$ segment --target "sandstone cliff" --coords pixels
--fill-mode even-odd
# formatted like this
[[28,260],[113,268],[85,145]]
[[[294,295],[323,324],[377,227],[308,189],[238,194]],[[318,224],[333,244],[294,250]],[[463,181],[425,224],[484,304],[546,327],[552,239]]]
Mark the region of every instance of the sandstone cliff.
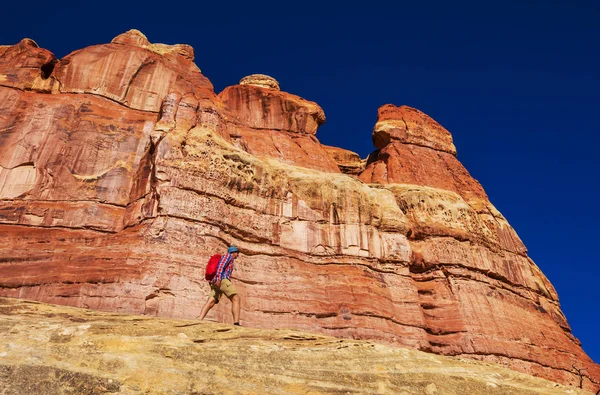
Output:
[[[280,90],[278,82],[262,74],[246,78],[218,94],[194,63],[194,49],[185,45],[151,44],[140,32],[130,31],[105,44],[81,49],[60,60],[28,39],[0,50],[0,295],[101,310],[179,318],[196,318],[208,291],[202,277],[207,257],[233,243],[243,251],[233,275],[243,300],[242,324],[257,328],[293,328],[346,338],[377,340],[435,353],[502,363],[513,369],[571,385],[579,381],[571,366],[586,368],[585,388],[594,389],[600,385],[600,369],[582,350],[561,311],[555,290],[531,259],[519,237],[458,160],[450,132],[416,108],[383,105],[372,134],[376,150],[364,164],[354,153],[321,145],[315,134],[325,119],[324,111],[315,103]],[[231,320],[225,302],[208,317],[224,322]]]
[[273,330],[242,328],[221,324],[107,313],[0,298],[0,330],[3,340],[0,346],[0,392],[19,395],[59,393],[88,394],[308,394],[331,393],[426,394],[499,394],[584,394],[581,390],[511,371],[498,365],[386,346],[370,342],[346,340],[289,330]]

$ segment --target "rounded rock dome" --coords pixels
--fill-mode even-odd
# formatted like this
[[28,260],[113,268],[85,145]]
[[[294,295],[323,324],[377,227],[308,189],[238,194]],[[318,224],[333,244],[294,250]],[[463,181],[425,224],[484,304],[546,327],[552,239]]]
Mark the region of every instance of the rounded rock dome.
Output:
[[271,77],[267,75],[261,74],[252,74],[241,79],[239,83],[241,85],[250,85],[270,89],[280,90],[278,81]]

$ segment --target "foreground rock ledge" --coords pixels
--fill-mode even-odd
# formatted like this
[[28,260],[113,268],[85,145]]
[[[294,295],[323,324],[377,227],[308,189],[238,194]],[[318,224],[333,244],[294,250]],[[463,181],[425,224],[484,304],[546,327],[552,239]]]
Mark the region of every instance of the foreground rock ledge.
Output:
[[326,393],[467,394],[579,394],[585,392],[506,369],[498,365],[435,355],[412,350],[390,347],[369,342],[346,340],[288,330],[270,330],[234,327],[225,324],[106,313],[0,297],[0,388],[6,393],[32,394],[51,393],[101,394],[108,393],[183,393],[187,394],[212,393]]

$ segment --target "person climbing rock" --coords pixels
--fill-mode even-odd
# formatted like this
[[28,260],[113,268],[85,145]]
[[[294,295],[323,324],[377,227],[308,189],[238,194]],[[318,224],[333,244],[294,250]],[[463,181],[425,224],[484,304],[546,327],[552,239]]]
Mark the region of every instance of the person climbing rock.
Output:
[[[211,290],[208,299],[204,305],[199,316],[202,321],[213,306],[218,303],[223,294],[232,301],[232,312],[234,324],[239,326],[240,308],[240,298],[234,285],[230,279],[234,264],[235,259],[239,256],[239,251],[235,246],[228,247],[227,254],[222,255],[218,261],[215,274],[210,280],[208,274],[207,276]],[[207,274],[209,269],[207,267]]]

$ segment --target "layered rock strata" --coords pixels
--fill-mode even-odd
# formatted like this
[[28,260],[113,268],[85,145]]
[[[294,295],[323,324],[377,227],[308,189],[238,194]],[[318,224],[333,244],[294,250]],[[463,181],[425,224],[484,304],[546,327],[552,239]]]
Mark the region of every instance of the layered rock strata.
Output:
[[337,163],[339,170],[343,173],[357,176],[361,174],[365,169],[366,160],[362,160],[359,155],[351,151],[336,147],[327,146],[323,146],[328,155]]
[[340,171],[336,163],[327,153],[315,136],[318,126],[325,122],[325,116],[321,107],[314,103],[280,90],[278,82],[271,77],[260,75],[252,75],[242,79],[239,85],[227,87],[216,98],[232,144],[236,147],[259,158],[273,158],[283,163],[300,166],[316,170],[339,173]]
[[[242,298],[242,323],[250,327],[303,329],[339,337],[376,340],[432,352],[503,363],[514,369],[568,384],[579,381],[571,366],[585,368],[587,388],[595,388],[600,379],[600,370],[581,349],[561,311],[555,290],[532,260],[514,230],[489,201],[482,187],[458,161],[450,133],[422,112],[408,107],[382,106],[373,134],[376,149],[363,168],[355,155],[321,145],[315,135],[326,116],[317,104],[280,90],[278,82],[263,76],[252,76],[218,94],[193,62],[193,48],[183,45],[150,44],[139,31],[129,31],[107,44],[85,48],[59,60],[30,40],[0,50],[0,295],[108,311],[186,318],[196,317],[208,292],[202,273],[208,257],[234,243],[242,252],[233,276]],[[227,301],[211,312],[210,319],[230,321]]]

